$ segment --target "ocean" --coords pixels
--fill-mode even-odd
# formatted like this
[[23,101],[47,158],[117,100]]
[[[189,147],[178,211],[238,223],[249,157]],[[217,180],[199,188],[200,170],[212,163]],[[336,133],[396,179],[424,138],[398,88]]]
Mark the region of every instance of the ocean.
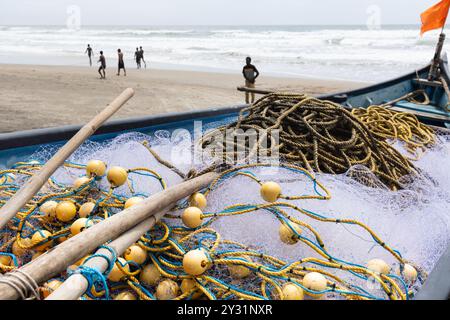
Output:
[[127,67],[136,67],[133,58],[136,46],[143,46],[146,60],[150,67],[177,69],[240,73],[246,56],[250,56],[262,74],[289,77],[306,77],[374,82],[388,79],[411,71],[425,65],[432,59],[438,35],[438,31],[429,33],[421,38],[419,34],[419,26],[383,26],[378,30],[371,30],[364,26],[186,26],[159,27],[111,26],[84,26],[79,30],[71,30],[64,27],[50,26],[0,26],[0,63],[86,66],[88,60],[84,53],[87,43],[91,44],[97,56],[100,49],[106,53],[108,67],[117,67],[116,51],[120,47],[124,53]]

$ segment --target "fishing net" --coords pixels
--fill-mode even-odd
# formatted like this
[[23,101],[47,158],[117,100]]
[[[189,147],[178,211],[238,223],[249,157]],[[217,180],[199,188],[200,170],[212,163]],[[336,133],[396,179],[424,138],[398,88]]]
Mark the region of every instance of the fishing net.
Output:
[[[242,110],[237,121],[221,127],[205,136],[201,143],[203,148],[217,157],[222,157],[221,161],[229,162],[237,159],[237,150],[244,150],[247,155],[244,160],[254,158],[259,152],[263,151],[269,155],[276,152],[283,161],[294,163],[308,170],[323,173],[339,174],[347,172],[351,168],[358,165],[367,167],[386,185],[392,189],[397,189],[402,187],[399,182],[400,178],[416,171],[413,164],[404,156],[378,135],[376,135],[358,118],[341,106],[332,102],[321,100],[304,95],[275,93],[265,96],[249,107]],[[251,147],[248,141],[234,138],[239,130],[254,130],[259,133],[255,144]],[[272,136],[274,132],[280,137],[277,142]]]
[[[143,299],[287,299],[300,297],[338,299],[407,299],[419,288],[448,243],[449,226],[446,184],[450,178],[443,168],[432,165],[438,159],[449,159],[448,143],[440,143],[416,163],[420,171],[429,173],[430,178],[422,173],[418,178],[401,180],[404,188],[396,192],[389,190],[377,175],[363,166],[352,166],[343,175],[313,174],[299,166],[283,163],[278,165],[268,164],[240,165],[222,173],[220,178],[202,192],[208,202],[201,212],[201,223],[195,228],[187,227],[182,218],[189,201],[180,202],[174,210],[135,244],[144,251],[144,260],[135,261],[124,255],[104,274],[98,274],[84,265],[94,254],[80,261],[56,278],[43,284],[40,290],[43,297],[49,294],[75,270],[86,276],[92,285],[82,299],[138,298]],[[8,272],[30,261],[73,235],[70,227],[76,224],[80,232],[122,210],[128,199],[148,196],[180,182],[189,175],[192,165],[187,161],[174,165],[164,159],[172,159],[173,143],[169,132],[159,131],[152,137],[139,134],[126,134],[106,143],[86,143],[54,175],[40,192],[1,233],[0,255],[2,272]],[[29,160],[0,171],[0,200],[2,205],[51,155],[55,148],[43,148]],[[113,190],[105,177],[86,177],[86,164],[91,158],[107,162],[109,170],[114,166],[126,167],[127,181]],[[42,205],[47,201],[72,202],[77,209],[72,220],[62,221],[45,210]],[[185,271],[182,260],[188,252],[199,250],[203,273],[193,276]],[[274,180],[283,190],[274,202],[265,201],[260,194],[262,185]],[[190,140],[177,137],[177,144],[188,153],[192,152]],[[353,176],[364,177],[381,188],[370,188],[355,181]],[[88,202],[94,205],[80,225],[81,207]],[[87,178],[79,187],[74,187],[74,179]],[[196,168],[198,173],[211,165],[207,162]],[[321,286],[311,287],[310,278],[318,280]],[[378,261],[368,265],[372,259],[382,259],[386,264]],[[241,185],[246,185],[246,192],[241,192]]]

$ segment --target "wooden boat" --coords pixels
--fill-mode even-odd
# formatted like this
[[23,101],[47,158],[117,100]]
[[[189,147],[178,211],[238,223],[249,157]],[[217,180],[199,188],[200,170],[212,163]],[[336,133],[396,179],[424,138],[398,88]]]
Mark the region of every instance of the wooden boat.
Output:
[[[450,75],[446,56],[439,61],[440,80],[429,80],[428,76],[433,68],[433,63],[421,69],[396,79],[364,88],[345,92],[323,95],[318,98],[327,99],[339,103],[348,108],[359,107],[365,107],[375,104],[388,104],[395,110],[415,113],[423,122],[443,128],[450,128],[450,112],[448,108],[449,101],[447,83],[450,83]],[[235,120],[239,112],[246,105],[237,105],[235,106],[183,113],[159,115],[119,120],[109,122],[99,129],[91,139],[93,141],[105,141],[127,132],[139,132],[150,134],[158,130],[172,130],[176,128],[181,128],[192,130],[194,120],[202,120],[204,125],[219,121],[223,122]],[[43,145],[53,145],[57,147],[69,139],[79,130],[79,125],[40,129],[0,134],[0,167],[9,167],[16,162],[27,159]],[[417,299],[447,299],[450,294],[450,246],[433,270],[424,286],[417,295]],[[419,90],[425,93],[421,96],[429,98],[429,104],[422,104],[418,101],[410,99],[413,93]],[[263,90],[238,88],[242,91],[249,91],[260,94],[271,93]]]

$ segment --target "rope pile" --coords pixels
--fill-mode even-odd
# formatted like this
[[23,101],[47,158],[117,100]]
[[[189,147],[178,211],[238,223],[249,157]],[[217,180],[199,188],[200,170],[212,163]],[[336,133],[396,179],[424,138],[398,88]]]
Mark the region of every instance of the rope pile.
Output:
[[[277,152],[282,160],[293,163],[311,171],[335,174],[346,173],[352,166],[363,165],[370,169],[385,185],[394,190],[401,188],[400,177],[417,172],[411,162],[386,142],[371,132],[370,128],[359,119],[340,105],[299,94],[282,94],[274,93],[263,97],[251,106],[242,110],[237,121],[213,131],[202,139],[201,144],[204,149],[209,148],[214,150],[213,155],[221,154],[222,160],[229,162],[237,159],[236,150],[246,150],[250,158],[266,147],[269,154]],[[253,129],[259,133],[255,147],[249,147],[247,142],[241,142],[228,134],[230,129],[235,131]],[[277,129],[280,141],[276,144],[272,136]],[[268,146],[263,145],[269,136]]]
[[379,106],[371,106],[367,108],[356,108],[352,109],[352,114],[365,124],[376,137],[382,140],[389,139],[393,141],[398,140],[402,141],[405,145],[406,149],[411,155],[411,160],[418,160],[422,152],[436,143],[436,137],[433,129],[420,122],[415,115],[405,112],[398,112]]
[[[311,199],[322,201],[330,200],[330,193],[311,173],[295,165],[281,164],[279,168],[306,177],[311,184],[312,194],[292,195],[283,195],[281,186],[274,182],[262,181],[252,172],[251,168],[272,166],[269,164],[256,164],[242,166],[224,171],[209,187],[179,204],[177,209],[184,210],[182,214],[170,214],[142,237],[121,256],[108,261],[110,268],[103,274],[84,265],[93,255],[86,256],[58,277],[43,284],[39,289],[43,299],[58,287],[73,272],[82,273],[88,280],[90,286],[83,299],[227,299],[250,299],[254,300],[277,299],[302,299],[306,296],[313,298],[380,299],[408,299],[415,282],[424,280],[425,275],[419,268],[404,260],[400,253],[388,245],[363,223],[349,219],[335,219],[299,207],[291,201]],[[104,169],[92,170],[91,161],[87,165],[66,162],[65,166],[86,171],[86,175],[75,181],[74,185],[65,185],[51,179],[46,187],[33,200],[1,233],[0,269],[3,273],[12,271],[61,242],[119,211],[124,207],[138,202],[138,197],[148,196],[133,190],[132,175],[149,176],[164,190],[166,183],[158,173],[148,168],[137,168],[120,171],[116,166],[109,169],[107,177],[112,187],[103,190],[98,183],[104,173]],[[281,241],[292,246],[301,245],[311,249],[313,256],[289,262],[267,254],[262,250],[240,244],[231,240],[225,240],[210,226],[214,221],[235,215],[256,214],[258,210],[269,212],[278,223]],[[373,240],[375,245],[380,246],[398,261],[399,272],[380,259],[371,260],[365,265],[345,260],[335,256],[327,249],[327,245],[313,226],[292,216],[291,211],[332,227],[340,224],[357,226],[366,232]],[[235,204],[217,212],[203,212],[207,206],[207,196],[213,192],[220,192],[221,185],[227,180],[241,175],[260,185],[262,204]],[[0,200],[2,204],[10,198],[23,182],[23,177],[31,177],[41,164],[34,162],[22,162],[7,170],[0,171]],[[116,186],[129,185],[133,197],[125,197],[115,192]],[[370,290],[363,286],[368,282],[377,284],[380,290]],[[83,208],[86,203],[94,204],[86,214]],[[56,208],[50,205],[50,201],[58,201]],[[68,203],[75,205],[75,213],[71,209]],[[112,170],[121,174],[110,175]]]

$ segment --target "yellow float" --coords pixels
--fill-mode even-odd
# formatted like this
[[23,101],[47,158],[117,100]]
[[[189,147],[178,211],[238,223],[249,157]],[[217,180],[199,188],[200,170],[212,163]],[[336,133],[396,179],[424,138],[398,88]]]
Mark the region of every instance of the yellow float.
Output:
[[202,210],[207,206],[207,201],[205,196],[201,193],[197,192],[198,193],[194,193],[189,199],[189,205],[192,207],[196,207]]
[[60,221],[64,222],[68,222],[72,220],[76,215],[77,211],[77,209],[74,203],[70,201],[65,201],[58,203],[55,210],[56,214],[56,218]]
[[[37,230],[32,236],[31,241],[33,245],[33,246],[47,239],[51,236],[51,233],[49,231],[45,230]],[[53,244],[53,240],[50,240],[36,247],[33,248],[38,251],[43,251],[47,248],[51,246]]]
[[178,284],[170,279],[166,279],[161,282],[158,285],[156,289],[156,298],[159,300],[170,300],[175,298],[178,296],[179,288]]
[[261,197],[266,201],[269,202],[276,202],[281,194],[281,187],[278,183],[270,181],[262,184],[260,190]]
[[202,225],[203,220],[202,216],[202,212],[199,208],[195,207],[187,207],[182,214],[182,220],[185,226],[189,228],[197,228]]
[[140,273],[139,280],[145,284],[149,285],[154,286],[161,280],[161,274],[155,264],[149,264],[145,266],[144,267]]
[[106,171],[106,165],[103,161],[97,160],[91,160],[87,163],[86,168],[86,173],[88,177],[103,177]]
[[190,275],[194,276],[198,276],[204,273],[208,269],[210,262],[206,253],[204,249],[196,249],[188,252],[184,255],[183,260],[183,267],[184,271]]
[[85,218],[92,214],[95,206],[95,203],[93,202],[87,202],[82,205],[81,205],[79,209],[78,214],[80,218]]
[[141,197],[131,197],[125,202],[124,207],[126,209],[139,203],[143,201],[145,199]]
[[289,245],[293,245],[297,243],[299,240],[298,236],[292,231],[291,227],[300,235],[302,231],[299,225],[294,223],[290,223],[290,226],[286,225],[287,224],[282,223],[279,228],[279,234],[280,240],[284,243]]
[[147,252],[139,246],[137,245],[132,245],[126,250],[124,254],[124,258],[128,261],[132,261],[140,265],[144,263],[146,261],[147,257]]
[[127,261],[124,259],[119,257],[117,262],[114,265],[114,266],[108,276],[108,279],[114,282],[118,282],[119,281],[126,276],[126,272],[125,274],[120,268],[119,270],[118,264],[120,263],[121,266],[124,271],[129,272],[129,267]]
[[128,178],[128,174],[126,170],[122,167],[114,166],[108,171],[107,175],[107,179],[113,188],[115,188],[125,184]]
[[372,271],[377,273],[384,274],[389,274],[390,270],[390,267],[384,260],[380,259],[371,259],[367,264],[367,268]]
[[[325,291],[327,288],[327,281],[325,277],[320,273],[316,272],[310,272],[305,275],[303,279],[303,286],[308,289],[313,291],[320,292]],[[306,291],[306,294],[316,298],[320,298],[323,294],[315,293],[313,293]]]

